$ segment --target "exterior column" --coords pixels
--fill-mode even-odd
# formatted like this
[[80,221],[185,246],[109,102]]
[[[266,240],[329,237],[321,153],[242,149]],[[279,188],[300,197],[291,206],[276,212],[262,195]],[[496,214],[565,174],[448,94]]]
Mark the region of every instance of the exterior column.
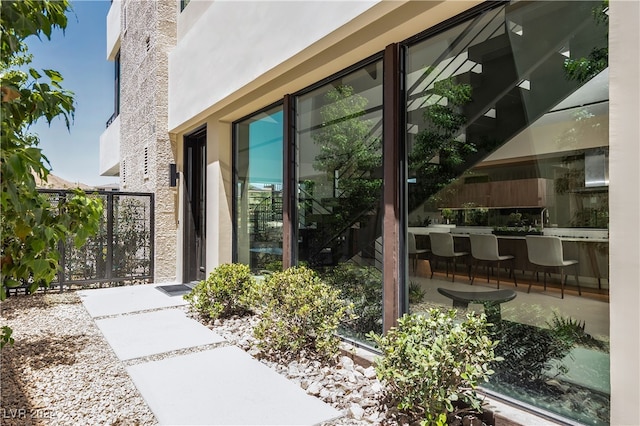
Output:
[[216,117],[207,121],[207,141],[206,152],[207,158],[206,183],[206,277],[219,265],[232,262],[232,243],[233,239],[232,206],[235,201],[232,197],[232,161],[231,124],[219,121]]
[[636,1],[610,1],[609,44],[610,99],[610,184],[609,188],[610,218],[610,331],[611,414],[610,424],[628,424],[638,422],[629,412],[629,407],[640,407],[640,287],[637,280],[640,275],[640,224],[638,215],[640,211],[640,174],[638,166],[640,162],[640,126],[637,121],[640,110],[640,84],[638,78],[640,74],[640,3]]
[[383,164],[384,183],[383,190],[384,215],[383,226],[383,328],[385,332],[390,328],[396,325],[398,316],[401,312],[401,271],[405,271],[406,261],[404,254],[404,235],[401,228],[401,193],[400,188],[404,181],[404,176],[402,156],[402,125],[403,121],[400,113],[402,98],[401,92],[400,47],[397,43],[385,47],[383,62],[384,83],[383,96]]

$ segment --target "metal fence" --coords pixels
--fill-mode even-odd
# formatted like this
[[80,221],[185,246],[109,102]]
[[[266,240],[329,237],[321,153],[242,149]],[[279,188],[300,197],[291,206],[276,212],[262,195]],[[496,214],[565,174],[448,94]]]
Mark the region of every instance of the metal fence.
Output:
[[[96,191],[88,194],[91,197],[102,198],[104,205],[104,211],[99,230],[95,236],[90,237],[82,247],[75,248],[72,237],[59,244],[60,256],[60,269],[57,280],[50,285],[57,284],[60,289],[74,285],[107,284],[129,282],[146,282],[154,280],[154,195],[150,193],[143,193],[104,191]],[[47,195],[54,206],[67,197],[74,196],[71,190],[58,190],[42,189],[38,191]]]

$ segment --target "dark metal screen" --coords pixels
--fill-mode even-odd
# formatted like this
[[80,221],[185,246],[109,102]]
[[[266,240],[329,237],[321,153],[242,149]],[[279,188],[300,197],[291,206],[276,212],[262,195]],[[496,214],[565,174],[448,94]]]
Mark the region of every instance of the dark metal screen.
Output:
[[[88,194],[91,197],[101,198],[105,206],[99,232],[79,248],[75,247],[71,238],[59,245],[60,255],[60,269],[57,280],[52,285],[58,284],[61,290],[66,286],[74,284],[80,285],[100,283],[137,282],[152,281],[154,273],[154,195],[150,193],[138,193],[107,191],[96,191]],[[67,197],[73,196],[73,191],[41,189],[40,192],[47,195],[54,206]]]

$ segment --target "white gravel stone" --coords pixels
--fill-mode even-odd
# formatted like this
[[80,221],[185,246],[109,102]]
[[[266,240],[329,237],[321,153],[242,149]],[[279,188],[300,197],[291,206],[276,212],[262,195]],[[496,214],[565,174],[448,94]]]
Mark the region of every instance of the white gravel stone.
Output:
[[322,388],[321,384],[318,382],[313,382],[307,389],[307,393],[311,394],[312,395],[319,395]]
[[323,424],[323,426],[334,426],[382,424],[393,426],[397,424],[393,419],[387,419],[386,408],[378,402],[382,396],[382,387],[377,378],[373,367],[365,368],[354,363],[351,357],[344,355],[337,358],[335,363],[321,362],[308,353],[301,353],[297,360],[278,359],[273,353],[266,356],[257,349],[257,342],[251,333],[259,320],[257,316],[227,319],[211,329],[232,344],[242,341],[249,341],[252,345],[248,352],[259,359],[263,356],[261,361],[289,379],[297,383],[311,395],[318,397],[344,413],[344,417]]
[[0,404],[6,414],[12,411],[23,413],[12,418],[3,417],[2,425],[46,424],[51,425],[102,424],[106,425],[123,424],[152,425],[158,423],[126,372],[124,364],[119,361],[74,292],[60,294],[52,291],[45,294],[11,297],[1,303],[2,315],[2,325],[7,325],[14,330],[15,345],[5,346],[0,353],[2,366],[0,382],[2,391]]
[[[162,354],[126,362],[119,361],[74,293],[52,293],[15,297],[2,302],[2,325],[13,327],[16,343],[13,347],[7,346],[2,350],[1,407],[7,409],[32,408],[43,419],[27,421],[23,419],[3,419],[2,425],[44,424],[51,425],[103,424],[108,425],[152,425],[158,423],[126,373],[125,366],[175,355]],[[349,356],[341,356],[333,363],[321,362],[306,352],[294,361],[274,361],[272,357],[260,361],[298,384],[310,394],[319,397],[346,415],[322,426],[363,425],[376,424],[395,425],[394,419],[388,419],[385,409],[378,402],[382,394],[382,388],[372,367],[366,368],[356,365]],[[230,344],[239,346],[258,359],[263,356],[253,335],[253,329],[258,323],[257,315],[211,322],[201,321]],[[191,348],[180,353],[199,350]]]
[[368,379],[372,379],[376,377],[375,367],[371,366],[363,370],[363,375]]
[[341,358],[340,356],[340,363],[343,367],[343,368],[351,370],[354,369],[354,363],[352,359],[346,356],[342,356]]
[[360,405],[353,403],[352,403],[349,408],[349,412],[352,417],[356,420],[360,420],[363,418],[364,414],[364,410]]

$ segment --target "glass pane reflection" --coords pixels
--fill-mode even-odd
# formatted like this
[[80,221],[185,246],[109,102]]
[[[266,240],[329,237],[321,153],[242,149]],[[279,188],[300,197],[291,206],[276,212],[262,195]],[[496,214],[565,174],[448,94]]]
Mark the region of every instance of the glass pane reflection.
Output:
[[[501,289],[515,289],[517,297],[501,306],[502,320],[493,326],[494,337],[500,340],[499,352],[506,360],[495,366],[496,373],[486,388],[587,424],[607,424],[609,419],[608,188],[608,116],[607,19],[600,2],[515,2],[497,8],[423,42],[407,47],[406,84],[408,174],[407,193],[409,231],[415,238],[417,250],[431,250],[429,234],[440,231],[453,234],[456,251],[470,253],[459,264],[454,283],[444,259],[424,254],[409,263],[410,310],[417,313],[431,306],[451,307],[451,301],[437,292],[438,287],[464,291],[497,289],[497,264],[476,268],[477,259],[471,253],[469,233],[496,233],[500,254],[514,256],[514,269],[519,287],[507,271],[501,270]],[[572,275],[568,279],[561,299],[561,275],[556,271],[532,275],[525,239],[527,233],[561,237],[564,259],[577,260],[581,297]],[[473,286],[469,287],[468,268],[478,271]],[[471,305],[472,309],[483,311],[482,305]],[[531,293],[526,291],[532,279]]]
[[282,270],[282,193],[283,171],[283,116],[282,107],[280,106],[254,116],[242,122],[236,124],[236,203],[237,261],[249,265],[253,272],[258,273],[263,270]]
[[382,75],[382,62],[374,62],[296,99],[297,126],[298,198],[298,258],[301,264],[306,264],[320,273],[327,282],[340,289],[344,298],[354,303],[357,319],[344,324],[341,331],[346,337],[362,340],[368,331],[382,332]]

